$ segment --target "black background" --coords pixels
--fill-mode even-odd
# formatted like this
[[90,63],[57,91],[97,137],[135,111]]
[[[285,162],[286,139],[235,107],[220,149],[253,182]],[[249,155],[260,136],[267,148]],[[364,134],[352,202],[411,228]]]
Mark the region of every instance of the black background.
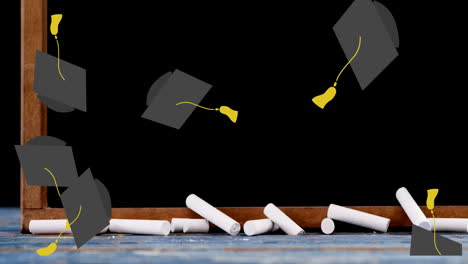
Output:
[[2,13],[0,20],[2,27],[2,58],[0,60],[2,84],[2,88],[0,108],[2,120],[1,125],[0,150],[2,171],[0,174],[1,183],[0,184],[0,206],[19,206],[20,202],[20,179],[19,175],[20,169],[18,159],[14,148],[14,144],[19,144],[20,140],[20,39],[20,1],[6,1],[2,7]]
[[[113,206],[184,206],[185,197],[193,192],[217,206],[263,206],[270,202],[280,205],[326,205],[332,202],[345,205],[396,205],[395,190],[405,185],[422,205],[425,200],[427,188],[440,188],[437,204],[468,204],[463,183],[466,174],[466,105],[463,98],[464,68],[455,64],[464,60],[461,18],[446,12],[438,5],[410,6],[403,2],[382,1],[396,18],[400,37],[399,57],[362,92],[350,68],[341,75],[336,98],[322,111],[311,102],[311,98],[322,93],[330,86],[347,60],[331,28],[353,1],[328,1],[319,5],[299,2],[253,4],[249,2],[190,4],[182,3],[149,5],[144,1],[98,4],[93,1],[49,1],[49,14],[63,13],[64,17],[59,27],[62,59],[87,69],[88,112],[56,113],[49,111],[49,135],[59,137],[73,146],[80,173],[90,166],[94,176],[105,183],[111,194]],[[200,104],[210,107],[228,106],[240,111],[237,124],[232,123],[224,116],[197,108],[181,130],[177,130],[142,118],[148,89],[159,76],[173,69],[179,69],[214,86]],[[49,35],[49,54],[56,55],[55,39]],[[52,206],[61,206],[54,192],[49,193]],[[13,151],[9,152],[11,158],[20,169]],[[10,123],[20,124],[15,118]]]

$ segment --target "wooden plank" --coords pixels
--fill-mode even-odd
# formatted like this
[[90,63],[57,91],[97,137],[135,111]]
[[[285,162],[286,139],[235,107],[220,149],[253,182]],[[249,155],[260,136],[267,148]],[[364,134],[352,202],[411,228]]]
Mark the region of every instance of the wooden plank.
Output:
[[[146,219],[170,220],[177,217],[186,218],[200,217],[188,208],[112,208],[112,218]],[[326,217],[327,207],[320,206],[318,207],[279,207],[283,211],[295,221],[303,228],[319,228],[322,219]],[[397,206],[348,206],[351,208],[392,219],[390,227],[408,227],[412,225],[401,207]],[[242,224],[248,220],[264,218],[263,211],[263,207],[220,207],[219,209],[234,219]],[[64,219],[65,215],[64,210],[60,208],[49,208],[45,209],[24,209],[24,215],[25,219]],[[437,206],[435,210],[437,217],[457,218],[468,218],[468,206]],[[420,207],[429,218],[430,213],[425,207]],[[29,221],[24,223],[23,230],[27,229]]]
[[[47,23],[47,0],[22,0],[21,3],[21,133],[21,144],[25,143],[32,138],[47,134],[47,109],[39,100],[33,90],[33,86],[35,63],[35,56],[36,50],[47,51],[47,41],[46,37]],[[20,189],[21,197],[20,203],[22,209],[37,208],[47,208],[47,187],[35,186],[28,186],[24,177],[23,171],[21,171],[21,182]],[[24,226],[24,220],[22,217],[22,226]]]

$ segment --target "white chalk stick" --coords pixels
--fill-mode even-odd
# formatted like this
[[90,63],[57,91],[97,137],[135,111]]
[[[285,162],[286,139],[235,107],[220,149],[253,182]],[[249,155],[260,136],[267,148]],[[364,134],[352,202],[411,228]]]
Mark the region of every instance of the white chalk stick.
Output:
[[[441,231],[462,232],[468,232],[467,227],[468,229],[468,218],[435,218],[436,228],[436,232]],[[431,225],[431,231],[433,231],[434,223],[434,219],[432,218],[427,218]]]
[[[55,220],[31,220],[29,224],[29,229],[32,234],[58,234],[63,231],[66,225],[66,219],[57,219]],[[72,233],[71,229],[64,230],[64,234],[70,234]]]
[[197,233],[207,233],[209,230],[209,224],[207,220],[205,219],[200,219],[180,218],[172,218],[171,223],[171,232]]
[[194,194],[192,194],[187,197],[186,202],[187,207],[189,208],[207,220],[220,228],[231,235],[237,235],[240,231],[240,224],[228,216],[206,202]]
[[243,229],[245,234],[249,236],[257,235],[278,230],[279,226],[274,223],[269,219],[257,219],[259,220],[254,220],[246,221],[244,224]]
[[431,230],[431,225],[422,211],[405,187],[402,187],[396,191],[396,197],[400,204],[403,209],[412,223],[413,224],[418,226],[427,230]]
[[333,220],[329,218],[324,218],[321,222],[321,229],[323,233],[328,235],[333,233],[335,228],[335,225]]
[[193,221],[189,221],[183,224],[183,232],[186,233],[205,233],[209,232],[209,224],[207,220],[205,219],[193,219]]
[[[53,219],[49,220],[31,220],[29,224],[29,229],[32,234],[57,234],[61,233],[64,229],[66,225],[66,219]],[[72,234],[72,229],[68,229],[63,232],[63,234]],[[104,233],[108,231],[108,227],[103,228],[99,233]]]
[[183,226],[184,222],[186,222],[188,218],[172,218],[171,221],[171,232],[175,233],[176,232],[182,232],[183,230]]
[[279,226],[286,234],[291,235],[300,235],[305,233],[305,231],[290,218],[287,215],[274,205],[275,204],[269,203],[264,209],[264,213],[271,221]]
[[359,226],[365,227],[370,229],[379,231],[383,232],[387,232],[390,223],[390,219],[375,215],[367,213],[353,209],[333,204],[330,204],[328,210],[327,217],[336,220]]
[[171,228],[169,221],[157,220],[147,220],[125,219],[111,219],[109,227],[110,232],[117,233],[143,234],[150,235],[169,235]]

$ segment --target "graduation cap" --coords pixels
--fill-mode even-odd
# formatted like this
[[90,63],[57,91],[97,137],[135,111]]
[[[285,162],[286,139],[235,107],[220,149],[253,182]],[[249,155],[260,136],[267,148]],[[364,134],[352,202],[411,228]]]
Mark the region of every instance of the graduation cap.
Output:
[[57,245],[59,239],[65,230],[71,228],[78,249],[102,230],[109,225],[109,220],[111,216],[111,201],[109,193],[104,185],[98,180],[94,179],[89,168],[81,175],[77,181],[60,195],[61,200],[67,216],[67,224],[64,230],[58,236],[55,242],[50,243],[47,247],[41,248],[36,251],[38,255],[47,256],[55,252]]
[[359,52],[358,58],[351,63],[351,67],[363,91],[398,55],[397,49],[399,42],[398,32],[395,21],[389,10],[379,2],[368,0],[355,0],[334,26],[333,29],[344,52],[349,61],[355,52],[358,37],[361,36],[362,40],[361,48]]
[[77,246],[79,248],[102,230],[109,225],[109,219],[111,216],[111,202],[109,193],[104,185],[98,180],[94,179],[90,169],[88,169],[80,176],[76,183],[65,190],[60,197],[73,233],[74,239]]
[[207,110],[217,111],[228,116],[232,122],[236,123],[238,112],[226,106],[222,106],[218,108],[209,108],[198,105],[211,88],[211,85],[179,70],[172,72],[167,72],[154,82],[148,93],[146,103],[148,107],[141,117],[178,129],[179,130],[197,107]]
[[57,57],[52,56],[38,50],[36,52],[36,60],[34,78],[34,86],[33,90],[37,93],[40,100],[51,109],[58,112],[68,112],[72,111],[76,108],[82,111],[86,111],[86,70],[61,59],[60,58],[60,48],[57,36],[58,32],[58,25],[62,18],[62,14],[56,14],[51,16],[51,24],[50,29],[56,40],[58,53]]
[[66,146],[65,142],[56,138],[48,136],[42,136],[31,139],[24,145],[14,145],[27,182],[29,185],[52,186],[56,186],[67,187],[72,185],[77,180],[78,175],[71,146]]
[[399,41],[398,32],[395,20],[388,9],[379,2],[368,0],[355,0],[345,12],[334,26],[333,29],[344,52],[349,62],[342,69],[338,75],[332,87],[328,88],[324,94],[315,97],[312,100],[316,105],[323,109],[328,102],[334,98],[339,77],[345,68],[350,65],[357,79],[362,90],[364,90],[398,55],[396,48],[399,47]]
[[412,233],[410,253],[411,256],[419,256],[442,255],[447,256],[462,255],[462,244],[437,234],[436,233],[436,225],[434,211],[435,203],[435,199],[438,193],[439,189],[428,189],[427,192],[426,206],[430,211],[432,215],[434,221],[433,228],[433,233],[418,226],[414,225],[412,227]]
[[462,244],[445,237],[438,234],[435,235],[431,232],[413,224],[412,229],[411,237],[410,256],[436,256],[440,255],[445,256],[462,256]]

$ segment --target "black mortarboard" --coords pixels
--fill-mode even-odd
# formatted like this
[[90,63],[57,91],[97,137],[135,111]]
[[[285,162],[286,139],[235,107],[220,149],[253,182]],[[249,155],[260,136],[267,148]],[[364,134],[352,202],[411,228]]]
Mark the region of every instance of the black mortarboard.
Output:
[[333,29],[346,56],[350,60],[355,53],[358,45],[359,36],[363,37],[359,52],[354,60],[350,64],[361,88],[364,89],[399,55],[396,49],[399,45],[398,33],[395,21],[389,11],[382,4],[368,0],[355,0],[334,26]]
[[109,193],[103,184],[97,180],[94,179],[90,169],[88,169],[81,175],[75,183],[64,191],[61,196],[62,203],[72,230],[76,245],[79,248],[102,230],[109,225],[109,219],[111,216],[111,203]]
[[47,136],[42,136],[31,139],[26,145],[15,145],[15,148],[25,175],[28,185],[55,186],[54,177],[57,182],[57,186],[66,187],[70,186],[77,180],[78,175],[72,150],[72,147],[65,145],[66,143],[56,138]]
[[463,251],[461,243],[452,240],[438,234],[437,234],[415,225],[413,225],[412,228],[411,240],[410,253],[411,256],[438,256],[439,254],[443,256],[461,256]]
[[[34,90],[38,95],[39,99],[51,109],[58,112],[70,112],[75,108],[85,112],[87,108],[86,99],[86,70],[77,66],[60,59],[60,61],[55,57],[37,50],[36,53],[36,59],[34,79]],[[58,66],[58,60],[60,63],[60,73]]]
[[196,108],[196,106],[189,104],[177,105],[178,103],[185,102],[190,102],[198,105],[210,89],[211,85],[185,73],[179,70],[175,70],[173,73],[169,72],[160,77],[152,86],[149,91],[147,99],[147,103],[148,107],[141,117],[172,127],[178,129],[180,129],[185,122]]

